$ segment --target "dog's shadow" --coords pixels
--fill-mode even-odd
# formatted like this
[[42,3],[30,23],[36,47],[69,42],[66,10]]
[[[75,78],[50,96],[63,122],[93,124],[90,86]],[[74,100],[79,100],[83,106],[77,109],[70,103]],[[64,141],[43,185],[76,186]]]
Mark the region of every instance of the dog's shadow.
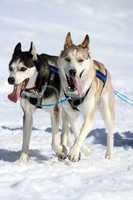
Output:
[[[126,149],[130,148],[129,147],[133,148],[133,133],[129,131],[128,131],[121,133],[115,133],[114,138],[114,146],[117,147],[122,147]],[[90,137],[93,137],[93,141],[90,143],[96,144],[100,144],[104,146],[106,146],[107,142],[107,135],[105,129],[94,129],[90,134],[88,138],[88,141]],[[5,149],[0,149],[0,159],[1,161],[14,162],[18,160],[20,156],[21,152],[19,151],[12,151]],[[35,161],[39,163],[44,163],[42,162],[47,161],[51,159],[51,157],[49,157],[41,153],[39,150],[35,149],[34,150],[30,150],[29,154],[31,158]],[[51,128],[49,127],[44,131],[50,133],[51,133]],[[20,127],[19,129],[21,129]]]
[[[21,152],[19,151],[13,151],[5,149],[0,149],[0,160],[8,162],[17,162],[15,161],[19,160]],[[44,163],[42,162],[47,161],[51,159],[51,158],[42,154],[41,153],[40,151],[35,149],[36,150],[30,150],[29,152],[29,156],[35,161],[39,163]]]
[[[20,157],[21,151],[14,151],[6,149],[0,149],[0,160],[6,161],[9,162],[16,162]],[[51,159],[51,157],[49,157],[41,153],[39,150],[35,149],[34,150],[30,150],[29,152],[29,156],[35,161],[39,163],[41,163],[45,161],[47,161]],[[22,127],[12,127],[6,126],[2,126],[0,127],[4,130],[12,131],[10,132],[15,131],[21,130],[24,128]],[[39,129],[35,127],[34,128],[33,126],[32,131],[39,131],[43,129]],[[51,132],[51,128],[49,127],[45,130],[43,130],[49,133]]]
[[[133,132],[128,131],[121,133],[122,134],[118,133],[118,132],[114,134],[114,146],[117,147],[122,147],[126,148],[130,147],[133,148]],[[89,140],[89,137],[93,136],[94,138],[93,142],[91,143],[96,144],[100,144],[104,146],[108,145],[107,144],[107,136],[106,129],[96,129],[92,130],[88,137]],[[51,131],[52,131],[50,127],[48,127],[45,131],[49,133],[51,133]]]
[[[115,132],[114,139],[114,146],[117,147],[121,147],[126,148],[130,147],[133,148],[133,132],[127,131],[122,133],[121,134],[117,132],[116,134]],[[93,136],[94,137],[93,144],[100,144],[106,146],[107,144],[107,134],[105,130],[106,129],[93,129],[95,130],[91,131],[91,133],[88,138],[89,140],[89,137]]]

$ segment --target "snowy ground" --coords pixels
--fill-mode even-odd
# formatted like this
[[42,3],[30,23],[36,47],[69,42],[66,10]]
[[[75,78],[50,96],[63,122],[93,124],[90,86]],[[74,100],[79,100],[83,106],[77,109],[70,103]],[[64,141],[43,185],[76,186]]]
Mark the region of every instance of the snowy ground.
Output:
[[132,10],[133,5],[130,0],[125,1],[121,0],[117,1],[111,0],[106,3],[102,0],[99,6],[99,0],[91,1],[82,0],[76,1],[72,0],[68,6],[66,0],[43,1],[39,0],[26,0],[18,1],[2,0],[0,10],[0,44],[2,50],[0,56],[0,200],[8,200],[12,199],[17,200],[89,200],[133,200],[133,107],[121,102],[116,97],[116,111],[117,115],[114,154],[112,161],[106,161],[104,158],[106,147],[106,135],[104,126],[98,113],[94,128],[90,136],[86,142],[91,148],[91,155],[87,158],[82,156],[81,162],[76,163],[72,163],[68,161],[60,162],[56,159],[51,149],[51,127],[48,113],[39,111],[34,115],[34,124],[30,147],[30,153],[31,159],[27,165],[21,165],[17,162],[20,154],[22,139],[22,112],[19,106],[19,102],[17,105],[12,103],[7,100],[7,95],[10,89],[6,81],[8,74],[8,63],[14,46],[18,41],[22,41],[25,50],[29,45],[30,41],[34,40],[39,51],[44,52],[58,54],[63,45],[65,35],[67,31],[72,31],[75,41],[81,41],[81,39],[86,32],[90,34],[92,47],[91,51],[95,57],[107,65],[113,77],[113,82],[114,88],[123,91],[129,96],[133,98],[133,93],[132,89],[133,83],[132,74],[133,58],[132,54],[133,50],[132,29],[132,20],[133,15]]
[[[106,144],[106,134],[104,128],[98,128],[93,130],[91,135],[86,142],[91,147],[91,155],[87,158],[82,156],[82,160],[78,163],[72,163],[68,161],[60,162],[56,159],[51,149],[50,142],[51,144],[51,128],[47,113],[43,113],[44,119],[44,123],[39,121],[39,116],[43,114],[39,111],[35,116],[36,121],[32,133],[33,131],[30,148],[31,146],[30,154],[31,158],[29,164],[23,165],[17,162],[19,157],[22,140],[22,132],[21,121],[18,121],[20,111],[17,112],[16,106],[12,107],[10,103],[5,102],[2,107],[6,110],[5,115],[0,123],[0,195],[0,199],[5,200],[15,199],[16,200],[33,200],[37,199],[42,200],[49,200],[53,199],[58,200],[63,200],[67,199],[74,200],[80,199],[82,200],[89,199],[94,200],[96,199],[101,200],[106,199],[111,200],[113,199],[118,200],[125,199],[129,200],[132,199],[133,167],[133,161],[132,157],[133,151],[133,129],[127,129],[128,131],[123,134],[116,133],[115,138],[114,156],[112,160],[108,161],[104,159]],[[99,120],[97,120],[97,124],[101,124]],[[128,126],[127,120],[125,120],[127,128]],[[12,120],[12,113],[14,113],[14,116]],[[2,108],[0,113],[3,113]]]

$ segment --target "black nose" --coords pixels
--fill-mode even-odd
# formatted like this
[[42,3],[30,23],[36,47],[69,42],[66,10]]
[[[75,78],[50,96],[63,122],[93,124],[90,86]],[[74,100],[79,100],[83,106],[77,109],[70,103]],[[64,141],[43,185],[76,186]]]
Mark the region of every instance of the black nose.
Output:
[[70,69],[69,72],[70,77],[71,76],[75,76],[76,74],[76,70],[74,69]]
[[16,82],[15,81],[14,77],[9,77],[8,79],[8,83],[12,85]]

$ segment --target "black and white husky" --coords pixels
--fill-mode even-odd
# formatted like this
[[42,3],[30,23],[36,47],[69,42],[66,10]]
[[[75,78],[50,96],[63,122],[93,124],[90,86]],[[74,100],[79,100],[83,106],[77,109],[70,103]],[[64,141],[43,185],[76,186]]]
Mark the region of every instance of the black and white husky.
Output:
[[37,55],[35,48],[32,42],[29,51],[21,51],[21,43],[18,43],[15,48],[12,58],[9,64],[9,70],[10,74],[8,80],[9,84],[14,86],[13,92],[7,97],[12,101],[16,103],[19,98],[20,100],[22,109],[24,113],[23,122],[23,137],[22,152],[20,158],[23,162],[28,160],[28,155],[30,138],[32,129],[33,116],[33,112],[38,108],[42,108],[42,104],[50,104],[55,105],[50,110],[51,115],[52,131],[52,146],[54,151],[58,154],[59,140],[58,141],[59,135],[59,109],[57,104],[60,94],[60,80],[59,76],[56,72],[57,61],[58,57],[44,54]]
[[[96,110],[99,108],[104,119],[106,126],[108,130],[107,143],[107,147],[106,158],[110,159],[112,154],[113,143],[114,125],[115,121],[114,102],[114,98],[110,74],[103,64],[97,61],[92,59],[89,52],[89,36],[87,35],[81,44],[77,45],[73,44],[70,33],[68,33],[65,42],[64,49],[61,53],[58,61],[58,65],[60,70],[61,83],[63,92],[65,96],[69,98],[68,103],[63,105],[64,111],[64,115],[66,115],[66,124],[68,120],[69,121],[74,132],[76,136],[75,142],[70,149],[68,153],[68,158],[72,161],[77,161],[79,160],[81,148],[87,136],[90,132],[92,128],[94,122]],[[63,131],[62,141],[63,145],[67,145],[68,132]],[[82,113],[83,117],[83,123],[81,127],[79,126],[81,119],[80,117]]]

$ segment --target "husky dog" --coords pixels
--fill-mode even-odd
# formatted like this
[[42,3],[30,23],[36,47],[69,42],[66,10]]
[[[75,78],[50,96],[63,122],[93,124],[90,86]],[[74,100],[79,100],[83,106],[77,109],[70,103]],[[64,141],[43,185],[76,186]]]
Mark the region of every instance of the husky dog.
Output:
[[[111,81],[111,77],[109,73],[102,63],[92,59],[89,52],[89,37],[87,34],[81,44],[77,45],[73,44],[70,33],[68,33],[65,41],[64,50],[62,51],[58,60],[58,64],[60,72],[61,83],[64,96],[68,97],[68,103],[63,105],[64,114],[67,120],[66,123],[69,121],[73,131],[76,136],[74,143],[70,149],[68,156],[69,160],[74,161],[78,161],[80,157],[80,153],[83,143],[90,132],[92,128],[94,121],[96,110],[98,109],[100,110],[108,130],[106,158],[110,160],[111,156],[113,147],[113,139],[115,118],[114,107],[114,98],[112,86]],[[64,141],[63,145],[67,145],[67,132],[63,130],[63,135]],[[79,126],[81,119],[81,113],[83,117],[83,122],[81,128]]]
[[57,104],[60,94],[60,80],[59,76],[56,72],[57,61],[58,57],[45,54],[37,54],[32,42],[29,51],[21,51],[21,43],[18,43],[15,48],[12,58],[9,64],[9,70],[10,74],[8,80],[9,84],[13,85],[14,87],[13,91],[8,97],[11,101],[16,102],[20,97],[21,106],[23,110],[24,114],[23,121],[23,137],[22,152],[20,158],[23,162],[28,160],[28,155],[30,138],[32,129],[33,113],[37,108],[42,108],[42,104],[50,104],[55,105],[50,110],[51,115],[52,131],[52,146],[54,151],[58,154],[59,136],[59,109]]

